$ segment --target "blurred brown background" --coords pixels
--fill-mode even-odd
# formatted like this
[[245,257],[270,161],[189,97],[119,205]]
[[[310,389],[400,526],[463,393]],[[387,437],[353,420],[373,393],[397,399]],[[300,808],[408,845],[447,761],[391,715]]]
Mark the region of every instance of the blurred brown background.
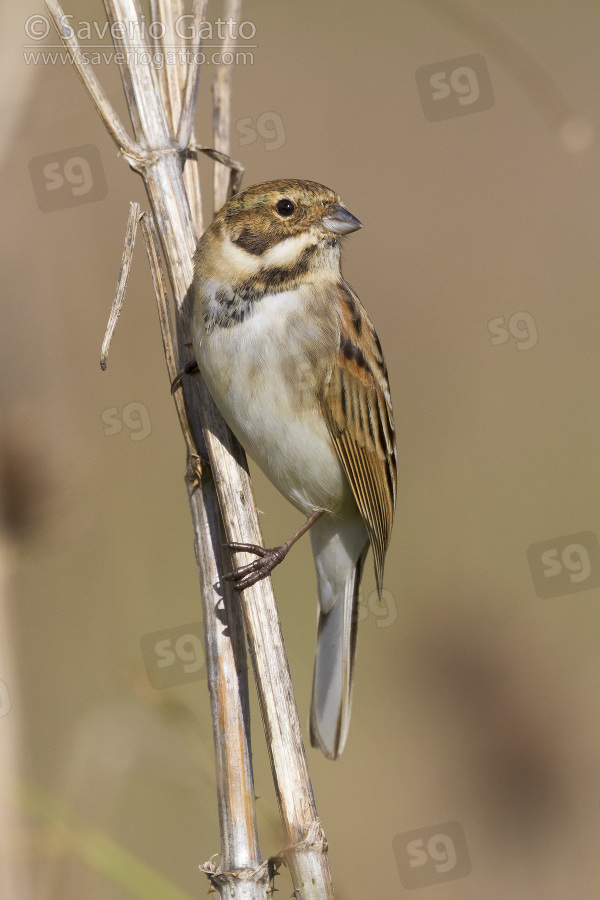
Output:
[[[346,751],[335,765],[310,749],[309,762],[320,816],[328,837],[336,897],[596,899],[600,880],[600,509],[598,140],[600,11],[596,2],[485,0],[470,7],[453,2],[248,2],[242,7],[251,55],[233,73],[232,153],[246,165],[245,185],[285,176],[313,179],[336,189],[365,227],[345,244],[344,271],[376,324],[386,353],[399,438],[400,498],[381,605],[376,602],[371,565],[366,569],[351,730]],[[140,645],[142,637],[198,624],[200,605],[184,482],[184,451],[169,390],[146,256],[140,242],[106,374],[99,370],[99,351],[118,274],[129,199],[147,206],[141,181],[118,156],[70,64],[25,62],[24,51],[58,43],[53,32],[37,41],[41,3],[4,1],[0,13],[3,324],[0,332],[3,538],[1,547],[0,730],[2,769],[25,788],[5,794],[1,847],[5,897],[44,900],[202,897],[208,887],[197,866],[219,850],[207,690],[201,666],[191,681],[156,690],[150,683]],[[273,575],[301,718],[306,724],[313,666],[317,599],[308,539]],[[253,728],[261,849],[265,857],[283,846],[257,707]],[[266,544],[282,541],[301,518],[253,469]],[[204,67],[197,139],[210,146],[209,86],[215,70]],[[102,3],[71,2],[72,21],[104,22]],[[116,67],[102,64],[95,70],[124,114]],[[138,894],[121,885],[132,870]],[[223,9],[211,0],[208,15],[213,22]],[[286,873],[277,886],[290,896]]]

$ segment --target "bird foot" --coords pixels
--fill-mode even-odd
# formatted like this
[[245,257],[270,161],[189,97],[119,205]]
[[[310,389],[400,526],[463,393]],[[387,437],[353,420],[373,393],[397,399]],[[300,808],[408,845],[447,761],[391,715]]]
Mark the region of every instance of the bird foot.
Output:
[[234,590],[242,591],[268,576],[275,567],[283,561],[289,549],[288,545],[284,544],[274,548],[264,548],[255,544],[231,542],[227,542],[224,546],[233,551],[257,554],[258,558],[249,564],[239,567],[224,575],[223,579],[232,582]]

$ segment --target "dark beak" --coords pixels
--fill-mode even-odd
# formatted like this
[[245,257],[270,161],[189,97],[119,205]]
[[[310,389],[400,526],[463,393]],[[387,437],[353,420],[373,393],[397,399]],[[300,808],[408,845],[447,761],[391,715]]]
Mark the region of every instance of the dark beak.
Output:
[[338,204],[333,209],[330,214],[322,219],[322,224],[327,230],[340,235],[346,235],[363,227],[362,223],[355,217],[342,205]]

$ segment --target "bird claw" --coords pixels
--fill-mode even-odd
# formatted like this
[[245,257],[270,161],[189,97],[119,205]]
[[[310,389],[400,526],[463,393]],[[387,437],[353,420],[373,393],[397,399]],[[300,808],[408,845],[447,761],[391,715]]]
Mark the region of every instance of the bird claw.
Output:
[[259,558],[246,565],[238,567],[232,571],[222,576],[224,580],[232,582],[234,590],[243,591],[269,575],[274,568],[284,559],[288,549],[283,545],[273,548],[264,548],[258,545],[234,542],[227,542],[224,546],[235,552],[255,553]]
[[186,363],[182,369],[178,372],[171,385],[171,394],[173,395],[178,388],[182,387],[182,378],[184,374],[189,375],[193,374],[199,370],[197,361],[194,359]]

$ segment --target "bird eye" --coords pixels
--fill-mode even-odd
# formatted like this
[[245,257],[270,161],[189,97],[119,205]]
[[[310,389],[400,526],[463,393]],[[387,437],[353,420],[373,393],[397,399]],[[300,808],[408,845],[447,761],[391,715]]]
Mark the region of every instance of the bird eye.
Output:
[[275,207],[278,214],[281,216],[286,218],[291,216],[294,212],[296,207],[294,203],[287,198],[282,198],[284,199],[279,200]]

